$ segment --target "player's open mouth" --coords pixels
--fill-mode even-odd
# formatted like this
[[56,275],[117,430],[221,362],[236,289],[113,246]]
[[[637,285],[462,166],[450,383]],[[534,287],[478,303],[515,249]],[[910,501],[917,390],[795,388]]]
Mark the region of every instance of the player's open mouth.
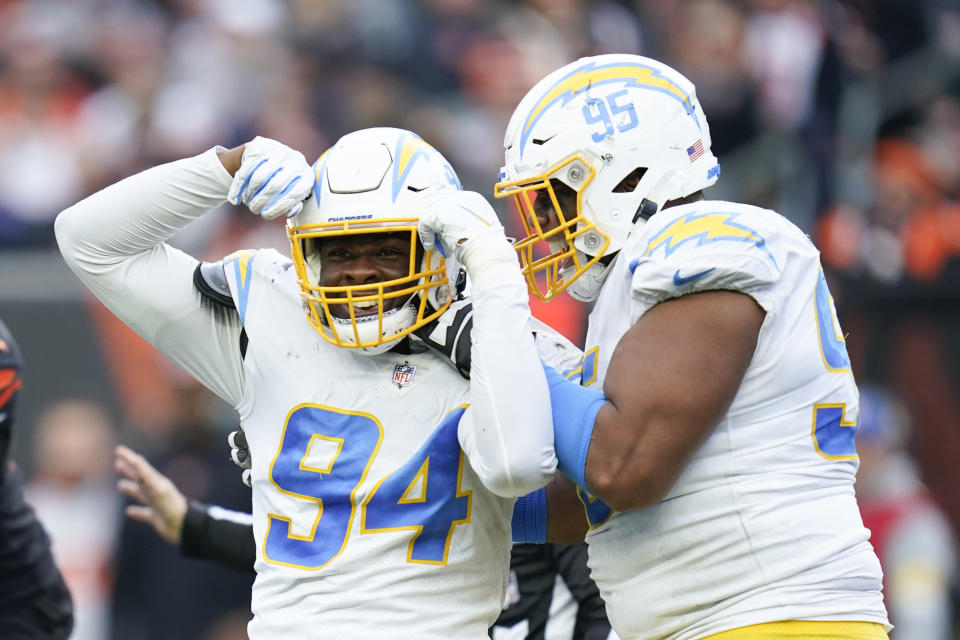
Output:
[[574,263],[572,252],[569,251],[569,246],[565,240],[561,239],[552,239],[547,241],[552,255],[564,253],[567,254],[561,260],[559,267],[562,269],[573,267]]
[[[379,313],[379,301],[375,299],[354,302],[352,306],[353,308],[353,317],[359,319],[372,317],[376,317]],[[347,304],[330,304],[330,313],[336,318],[341,319],[348,319],[351,317],[350,308]],[[403,301],[402,297],[383,298],[383,310],[385,314],[401,305]],[[376,295],[374,292],[365,292],[359,297]]]

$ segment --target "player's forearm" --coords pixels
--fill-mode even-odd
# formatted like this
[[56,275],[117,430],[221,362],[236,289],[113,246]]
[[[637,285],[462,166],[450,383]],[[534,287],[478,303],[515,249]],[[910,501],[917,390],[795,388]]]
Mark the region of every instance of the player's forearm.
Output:
[[218,158],[214,149],[204,154],[158,166],[136,174],[98,191],[64,211],[57,217],[55,226],[58,243],[65,258],[74,270],[95,270],[99,267],[151,249],[171,236],[208,211],[225,202],[232,178]]
[[[515,253],[501,238],[478,238],[482,245],[465,249],[464,260],[472,280],[473,305],[471,395],[472,429],[477,451],[470,461],[492,491],[504,496],[521,496],[541,487],[550,481],[556,468],[549,394],[533,336],[526,289],[520,274]],[[470,263],[474,255],[471,251],[484,252],[483,263],[475,266]]]

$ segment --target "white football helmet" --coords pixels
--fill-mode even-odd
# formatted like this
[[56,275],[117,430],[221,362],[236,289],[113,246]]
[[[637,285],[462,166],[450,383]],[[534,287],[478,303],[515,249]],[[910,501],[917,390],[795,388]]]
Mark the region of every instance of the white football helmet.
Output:
[[[381,353],[396,345],[395,341],[436,318],[446,310],[455,295],[451,282],[456,282],[461,267],[453,258],[444,258],[437,250],[425,251],[418,240],[417,225],[424,196],[441,189],[461,189],[459,180],[445,157],[411,131],[392,128],[371,128],[345,135],[316,161],[314,168],[316,179],[312,195],[307,199],[301,212],[287,223],[292,256],[310,324],[327,341],[338,346],[358,348],[365,354]],[[409,274],[401,278],[382,282],[343,286],[325,286],[321,277],[320,245],[325,238],[365,234],[393,234],[408,233],[410,244]],[[374,305],[378,308],[376,314],[365,311]]]
[[[613,54],[584,58],[558,69],[539,81],[524,97],[511,117],[505,136],[505,163],[495,187],[495,197],[515,197],[527,237],[516,243],[531,293],[546,301],[566,290],[576,299],[595,300],[611,265],[612,258],[623,246],[629,234],[667,202],[693,193],[716,183],[721,168],[711,151],[709,128],[691,82],[675,70],[655,60],[635,55]],[[535,212],[553,208],[557,220],[543,228]],[[546,241],[549,253],[545,256],[540,241]]]

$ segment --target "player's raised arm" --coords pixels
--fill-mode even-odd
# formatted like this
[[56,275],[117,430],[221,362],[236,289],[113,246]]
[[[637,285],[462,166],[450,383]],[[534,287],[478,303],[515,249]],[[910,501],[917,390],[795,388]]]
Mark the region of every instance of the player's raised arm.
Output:
[[[193,283],[198,260],[164,243],[167,239],[204,214],[228,201],[243,202],[265,217],[287,201],[260,201],[271,189],[260,189],[260,199],[254,199],[250,186],[263,187],[261,171],[237,171],[245,159],[251,169],[272,151],[287,150],[275,160],[287,169],[273,177],[275,182],[286,176],[303,179],[303,185],[296,184],[287,192],[305,196],[309,192],[312,173],[301,155],[296,163],[292,151],[275,142],[258,138],[244,147],[231,150],[213,148],[200,155],[154,167],[115,183],[77,203],[58,215],[55,227],[58,244],[66,262],[83,283],[121,320],[229,403],[236,405],[240,398],[241,378],[238,344],[241,327],[236,313],[225,313],[206,304]],[[235,179],[230,170],[246,180]],[[283,187],[273,189],[274,195]]]
[[521,496],[544,486],[549,482],[556,468],[548,389],[535,344],[526,289],[514,250],[505,237],[501,225],[489,203],[476,192],[448,191],[437,195],[420,219],[419,230],[421,241],[428,249],[438,245],[461,261],[471,279],[471,297],[473,301],[471,392],[471,406],[461,423],[460,440],[474,468],[492,491],[504,496]]

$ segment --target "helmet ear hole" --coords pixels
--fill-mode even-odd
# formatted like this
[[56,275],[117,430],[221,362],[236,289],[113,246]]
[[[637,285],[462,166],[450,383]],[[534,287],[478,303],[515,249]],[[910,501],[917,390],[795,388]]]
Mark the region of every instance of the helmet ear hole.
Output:
[[639,184],[648,169],[645,167],[637,167],[624,177],[612,190],[612,192],[620,193],[633,192]]

